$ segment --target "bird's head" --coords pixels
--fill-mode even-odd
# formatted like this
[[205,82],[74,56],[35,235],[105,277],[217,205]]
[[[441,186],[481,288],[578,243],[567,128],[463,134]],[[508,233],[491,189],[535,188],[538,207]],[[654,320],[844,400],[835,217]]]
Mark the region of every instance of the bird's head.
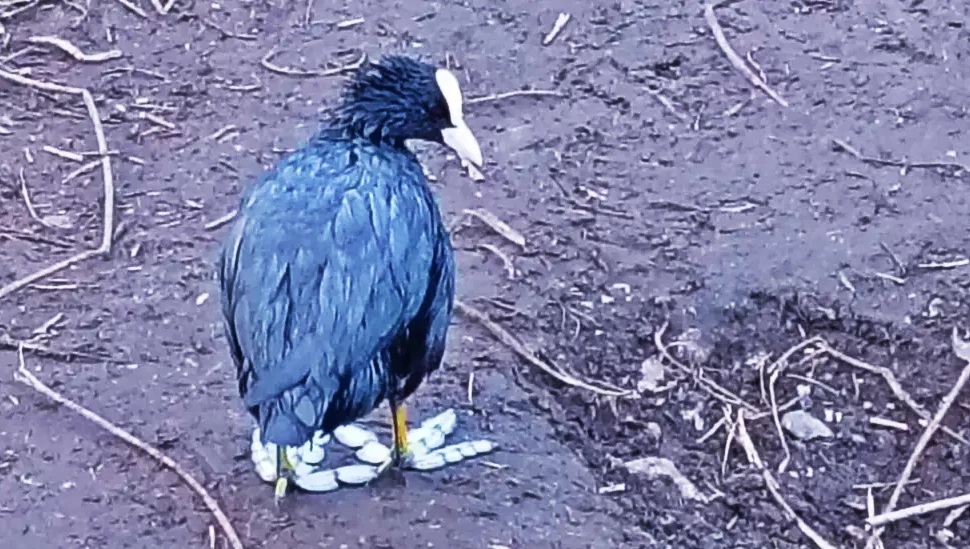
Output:
[[479,144],[463,119],[463,98],[457,78],[452,72],[405,56],[384,56],[379,62],[366,62],[351,79],[345,93],[341,111],[341,120],[355,133],[375,141],[401,144],[408,139],[418,139],[440,143],[452,148],[462,159],[481,167],[483,159]]

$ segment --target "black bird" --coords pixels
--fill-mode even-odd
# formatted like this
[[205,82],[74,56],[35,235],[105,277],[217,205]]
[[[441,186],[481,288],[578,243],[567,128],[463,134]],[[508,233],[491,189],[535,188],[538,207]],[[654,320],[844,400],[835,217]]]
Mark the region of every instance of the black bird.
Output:
[[363,417],[387,399],[393,415],[394,461],[399,464],[408,457],[406,417],[403,403],[442,362],[454,302],[455,262],[449,236],[421,166],[404,142],[410,138],[440,143],[452,148],[464,161],[482,166],[480,146],[463,119],[461,90],[453,73],[404,56],[386,56],[378,62],[367,62],[350,80],[332,116],[305,146],[285,157],[247,192],[219,259],[218,273],[227,338],[236,370],[240,396],[259,426],[261,442],[277,445],[277,498],[286,491],[284,447],[300,447],[318,431],[328,432]]

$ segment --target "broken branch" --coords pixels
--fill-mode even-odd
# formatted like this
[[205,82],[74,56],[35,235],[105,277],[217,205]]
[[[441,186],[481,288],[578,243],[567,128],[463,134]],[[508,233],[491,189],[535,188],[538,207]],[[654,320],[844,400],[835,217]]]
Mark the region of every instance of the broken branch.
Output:
[[704,10],[705,19],[712,32],[715,39],[722,52],[726,55],[732,66],[748,79],[751,84],[760,89],[775,101],[784,107],[789,107],[789,103],[770,87],[746,65],[744,61],[736,52],[727,40],[714,12],[714,5],[710,4],[706,4]]
[[217,502],[196,479],[175,461],[147,443],[116,426],[102,417],[50,388],[29,372],[25,366],[23,347],[18,348],[19,367],[16,373],[17,380],[85,418],[132,446],[141,450],[177,474],[195,493],[201,497],[204,503],[219,524],[234,549],[244,549],[241,540]]
[[113,173],[108,149],[101,119],[92,95],[87,89],[72,87],[41,81],[0,69],[0,78],[20,85],[55,93],[62,93],[81,96],[94,128],[103,176],[103,202],[104,216],[101,245],[96,249],[84,251],[10,283],[0,288],[0,299],[40,279],[97,255],[110,253],[113,240],[115,199]]

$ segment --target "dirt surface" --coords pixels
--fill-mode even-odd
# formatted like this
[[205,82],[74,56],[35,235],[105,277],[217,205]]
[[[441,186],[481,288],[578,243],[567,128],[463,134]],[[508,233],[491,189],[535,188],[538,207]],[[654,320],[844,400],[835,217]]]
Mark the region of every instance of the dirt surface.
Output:
[[[738,74],[715,43],[697,2],[475,2],[471,3],[373,2],[307,7],[304,2],[175,3],[166,16],[146,1],[90,2],[4,2],[2,68],[92,90],[103,121],[117,187],[117,227],[113,250],[0,299],[0,334],[5,340],[0,398],[0,547],[206,547],[213,519],[179,479],[145,456],[11,379],[17,359],[8,342],[27,339],[73,356],[28,352],[27,365],[40,379],[164,450],[200,477],[224,507],[247,547],[536,547],[813,548],[768,492],[735,439],[723,464],[727,429],[705,435],[724,415],[724,403],[704,390],[706,380],[718,383],[759,411],[770,409],[760,372],[805,336],[820,335],[837,350],[892,371],[918,404],[933,413],[964,365],[949,349],[952,326],[970,327],[970,175],[966,133],[970,6],[955,2],[740,2],[717,11],[733,48],[755,63],[791,107],[775,104]],[[559,383],[522,361],[473,321],[457,319],[445,369],[417,394],[415,419],[452,405],[460,411],[458,438],[486,436],[502,444],[490,467],[480,461],[356,490],[295,497],[278,511],[246,458],[251,424],[239,405],[219,320],[211,267],[224,228],[205,226],[235,208],[240,192],[266,166],[311,135],[323,107],[335,100],[341,77],[279,74],[260,64],[272,50],[275,65],[312,72],[353,63],[362,53],[409,52],[458,68],[468,98],[526,88],[558,90],[563,96],[513,97],[470,104],[466,115],[487,156],[486,181],[473,181],[438,147],[420,146],[459,250],[461,298],[482,310],[545,358],[578,377],[643,391],[629,398],[606,398]],[[840,360],[796,354],[776,383],[776,399],[828,421],[833,438],[800,441],[786,434],[791,460],[778,474],[785,452],[770,416],[746,422],[755,446],[795,512],[836,547],[863,547],[867,483],[881,511],[920,433],[919,418],[874,374]],[[92,161],[98,145],[80,98],[41,92],[5,80],[0,87],[0,286],[101,242],[102,176]],[[934,437],[900,502],[904,506],[970,491],[968,446],[941,432]],[[944,527],[944,512],[892,524],[882,537],[887,548],[966,547],[970,542],[967,514]],[[686,498],[672,481],[628,472],[625,461],[654,456],[668,458],[708,501]],[[692,375],[669,365],[657,391],[642,377],[643,362],[658,355],[654,334],[670,320],[662,341],[687,343],[673,350]],[[35,35],[59,35],[90,54],[118,49],[122,57],[99,63],[75,61],[55,48],[28,43]],[[462,211],[484,207],[525,236],[523,250]],[[943,424],[970,438],[970,399],[963,395]],[[540,45],[561,10],[573,18],[551,45]],[[32,218],[22,198],[20,170],[39,220]],[[906,424],[908,431],[870,424],[874,416]],[[43,150],[46,145],[84,156],[73,160]],[[513,278],[495,249],[512,261]]]

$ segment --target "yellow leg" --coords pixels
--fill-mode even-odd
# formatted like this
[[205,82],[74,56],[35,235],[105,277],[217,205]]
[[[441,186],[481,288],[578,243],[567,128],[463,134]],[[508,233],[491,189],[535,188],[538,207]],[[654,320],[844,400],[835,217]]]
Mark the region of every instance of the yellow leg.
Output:
[[277,446],[277,478],[275,488],[275,503],[278,505],[286,493],[288,485],[288,472],[294,470],[293,466],[289,461],[284,448],[281,446]]
[[396,464],[400,464],[402,460],[409,457],[408,444],[407,415],[405,406],[402,404],[398,404],[392,401],[391,406],[393,418],[394,452],[393,453],[394,459]]

